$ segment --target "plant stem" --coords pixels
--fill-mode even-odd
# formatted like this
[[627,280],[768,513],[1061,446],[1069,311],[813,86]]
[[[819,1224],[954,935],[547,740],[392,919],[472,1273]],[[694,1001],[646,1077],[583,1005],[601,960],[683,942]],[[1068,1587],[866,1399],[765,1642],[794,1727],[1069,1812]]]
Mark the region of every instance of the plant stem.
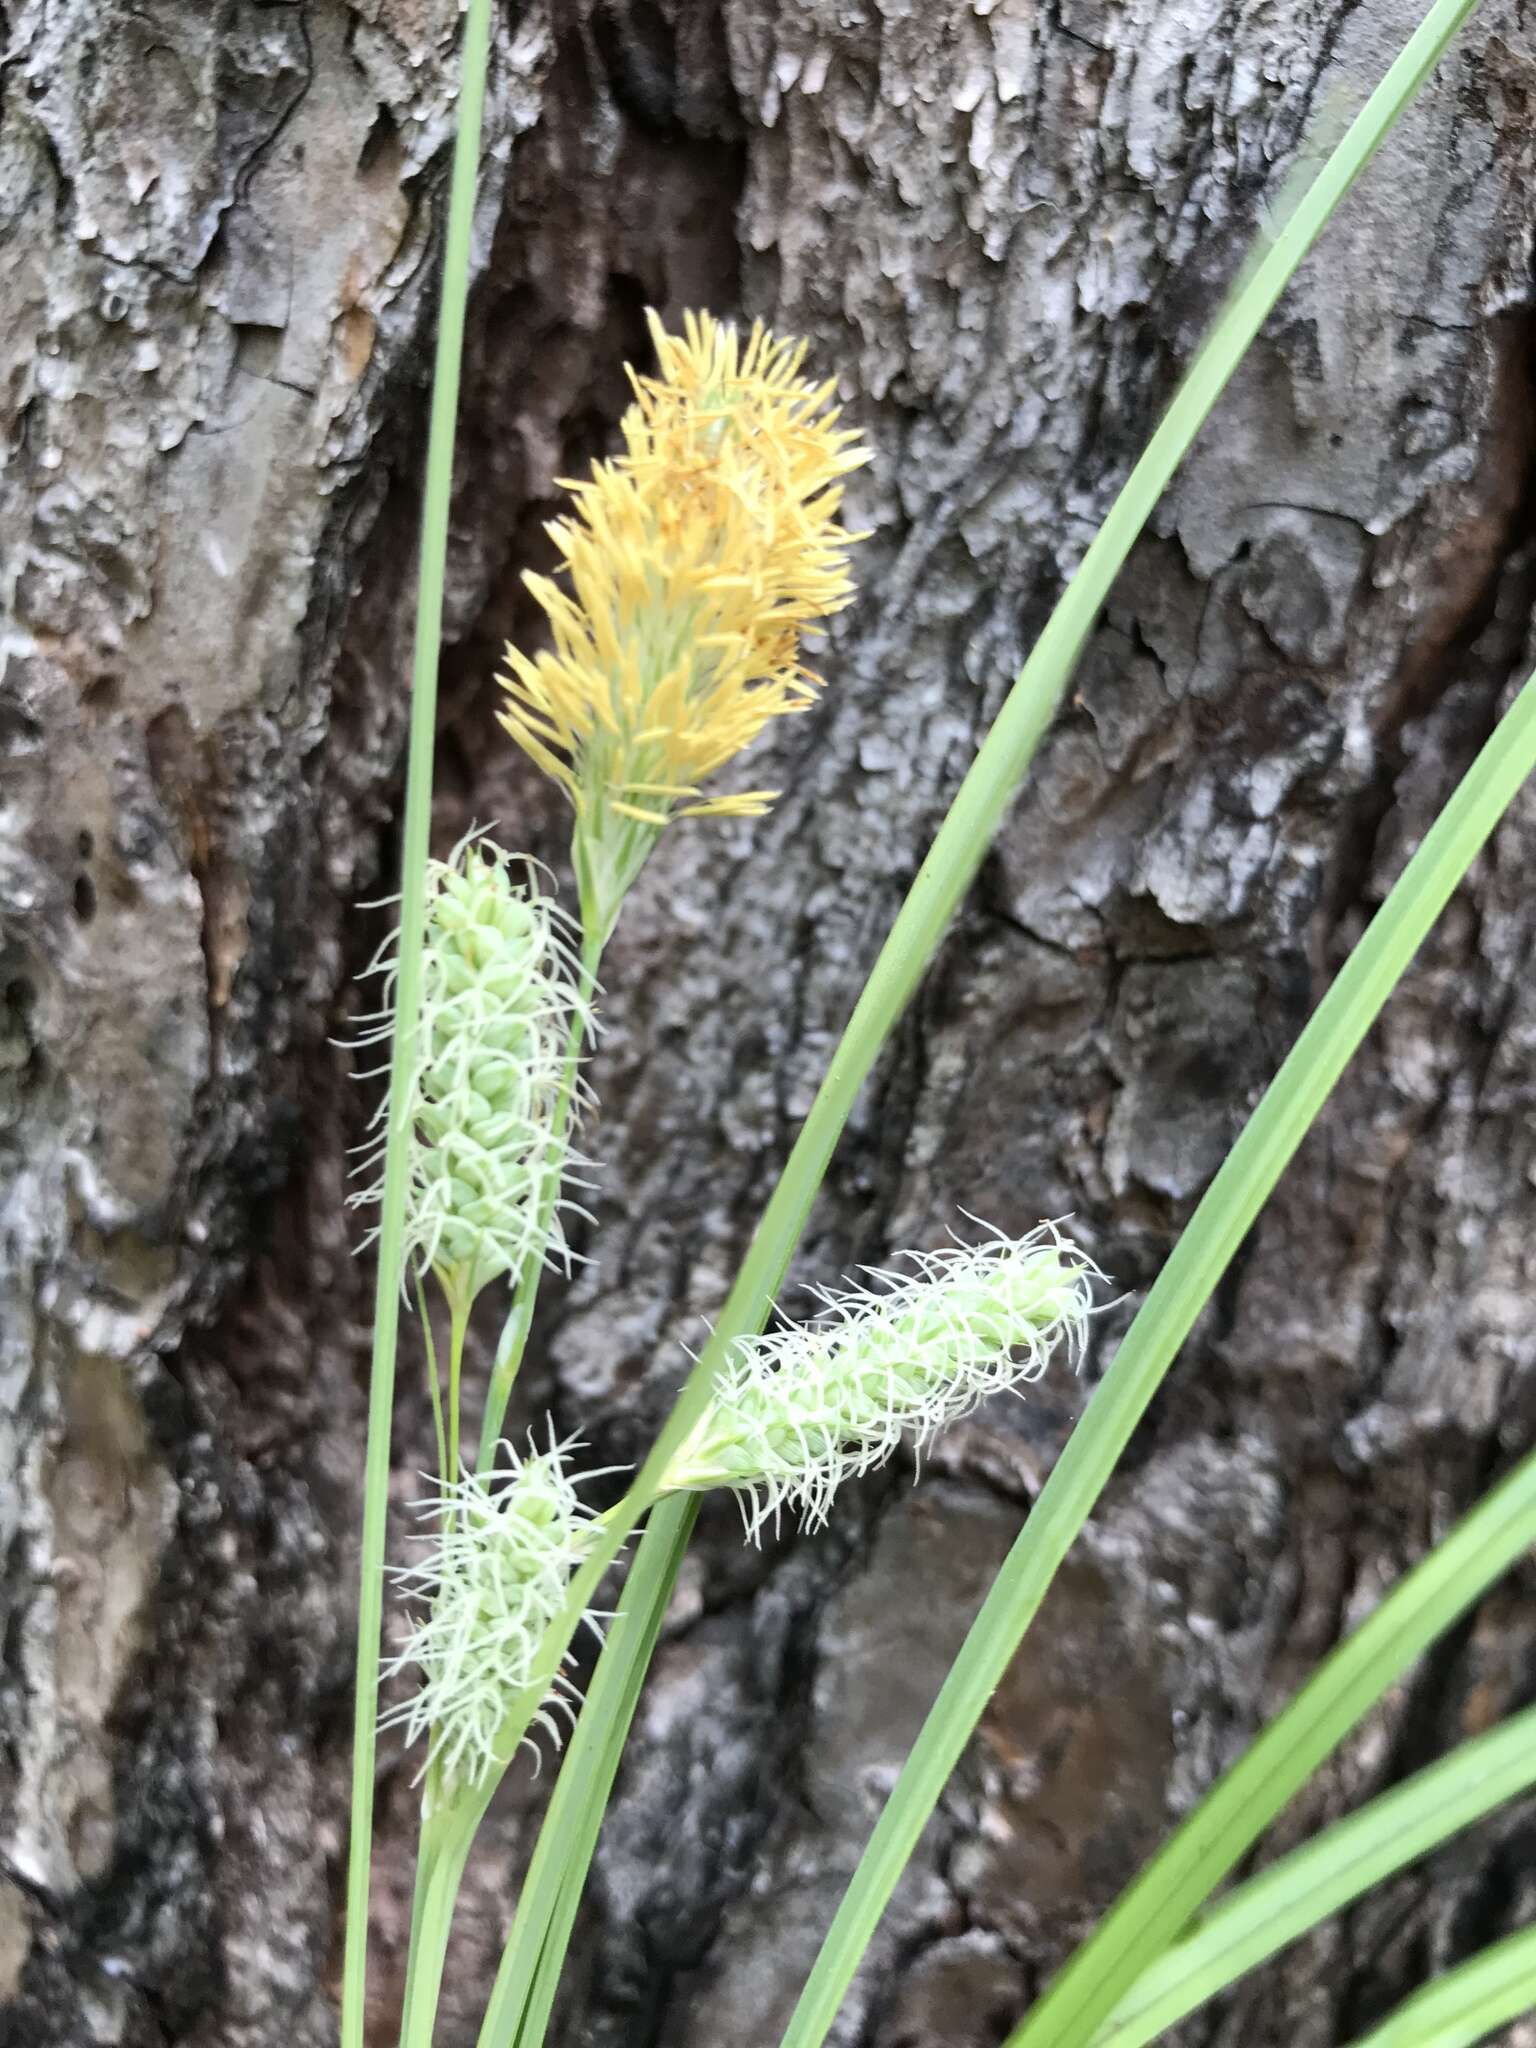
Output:
[[[423,1922],[423,1908],[427,1890],[428,1868],[425,1838],[425,1821],[423,1817],[419,1829],[417,1857],[413,1883],[413,1893],[403,1994],[402,2016],[411,2009],[418,1968]],[[423,1816],[430,1798],[430,1792],[422,1799]],[[432,1774],[429,1766],[429,1781]]]
[[423,1822],[411,1935],[411,1948],[399,2048],[431,2048],[455,1903],[475,1831],[485,1803],[475,1801],[471,1817],[461,1802],[448,1806]]
[[641,1680],[666,1610],[654,1597],[657,1580],[680,1566],[687,1530],[670,1551],[654,1547],[626,1581],[625,1599],[640,1605],[649,1616],[646,1656],[620,1674],[618,1665],[598,1666],[541,1827],[479,2035],[479,2048],[538,2048],[558,1981],[560,1967],[604,1811],[639,1696]]
[[580,997],[569,1026],[561,1080],[552,1121],[544,1197],[537,1223],[536,1242],[541,1249],[525,1258],[515,1284],[513,1305],[502,1330],[487,1389],[477,1456],[477,1469],[483,1476],[494,1463],[511,1392],[523,1358],[536,1304],[561,1183],[566,1141],[576,1097],[576,1083],[583,1046],[585,1018],[596,989],[603,939],[588,932],[583,941],[579,983]]
[[423,508],[401,861],[400,931],[370,1379],[358,1607],[354,1745],[340,2048],[364,2048],[368,1915],[377,1734],[377,1699],[392,1418],[402,1267],[408,1131],[404,1115],[415,1061],[445,569],[473,210],[492,16],[491,0],[470,0],[464,32],[458,126],[454,145]]
[[463,1357],[471,1303],[455,1298],[452,1305],[449,1345],[449,1373],[447,1419],[447,1466],[443,1477],[449,1483],[457,1482],[460,1473],[461,1385]]
[[421,1326],[438,1464],[439,1477],[446,1484],[453,1472],[449,1464],[438,1362],[430,1322],[423,1280],[418,1273],[415,1290]]

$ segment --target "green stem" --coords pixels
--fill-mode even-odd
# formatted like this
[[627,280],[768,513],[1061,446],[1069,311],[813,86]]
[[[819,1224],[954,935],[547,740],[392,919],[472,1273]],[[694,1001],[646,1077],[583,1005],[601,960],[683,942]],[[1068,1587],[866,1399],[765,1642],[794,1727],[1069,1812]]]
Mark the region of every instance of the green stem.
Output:
[[569,1026],[559,1093],[556,1100],[546,1165],[547,1180],[535,1240],[541,1251],[525,1259],[515,1284],[513,1304],[502,1331],[487,1388],[477,1459],[477,1470],[484,1475],[494,1464],[512,1389],[523,1358],[537,1301],[561,1183],[565,1146],[576,1095],[576,1083],[584,1040],[583,1022],[595,993],[604,939],[589,932],[583,941],[579,982],[580,997]]
[[460,1474],[461,1388],[463,1357],[471,1303],[455,1298],[452,1303],[449,1345],[449,1374],[447,1416],[448,1446],[447,1451],[448,1461],[444,1476],[449,1483],[457,1483]]
[[464,34],[458,127],[454,147],[423,508],[401,863],[401,910],[383,1191],[380,1218],[360,1556],[354,1740],[340,2048],[364,2048],[368,1913],[377,1739],[377,1697],[392,1421],[404,1235],[408,1130],[404,1114],[415,1060],[445,568],[473,209],[492,16],[491,0],[470,0]]
[[599,1665],[577,1723],[541,1828],[479,2036],[479,2048],[539,2048],[558,1981],[560,1968],[611,1787],[638,1700],[645,1668],[665,1614],[665,1603],[655,1597],[662,1580],[676,1573],[686,1544],[686,1532],[671,1548],[653,1548],[626,1581],[624,1600],[642,1607],[649,1618],[644,1656],[622,1672],[617,1664]]
[[410,1956],[399,2048],[431,2048],[455,1903],[475,1831],[485,1806],[477,1800],[470,1810],[458,1802],[423,1823],[417,1889],[413,1909]]
[[423,1280],[418,1273],[415,1289],[419,1316],[421,1325],[440,1479],[445,1483],[452,1477],[452,1468],[449,1464],[438,1362],[432,1333]]
[[403,1993],[402,2023],[412,2004],[422,1943],[423,1918],[429,1872],[425,1838],[425,1824],[423,1820],[419,1834]]

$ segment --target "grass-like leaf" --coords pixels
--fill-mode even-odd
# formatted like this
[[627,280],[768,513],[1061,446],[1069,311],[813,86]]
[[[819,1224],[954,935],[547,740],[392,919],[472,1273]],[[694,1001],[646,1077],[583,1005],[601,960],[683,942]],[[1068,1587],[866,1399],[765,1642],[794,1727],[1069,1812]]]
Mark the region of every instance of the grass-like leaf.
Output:
[[[810,2048],[821,2042],[872,1931],[962,1750],[1174,1356],[1337,1079],[1428,930],[1536,761],[1536,682],[1528,680],[1408,865],[1298,1040],[1190,1220],[1049,1477],[967,1637],[871,1837],[785,2038],[785,2048]],[[1112,1953],[1100,1943],[1090,1970],[1071,1963],[1029,2023],[1028,2044],[1085,2043],[1140,1971],[1160,1953],[1229,1865],[1223,1865],[1163,1920],[1156,1899],[1146,1901],[1146,1923]],[[1391,1681],[1366,1668],[1361,1701],[1339,1732]],[[1452,1613],[1459,1610],[1455,1584],[1436,1592]],[[1363,1629],[1330,1660],[1330,1669],[1360,1641]],[[1423,1583],[1440,1588],[1438,1572]]]
[[[1536,1784],[1536,1711],[1533,1707],[1470,1742],[1329,1828],[1232,1892],[1142,1974],[1093,2040],[1093,2048],[1142,2048],[1233,1982],[1394,1873],[1427,1854],[1457,1832]],[[1536,1541],[1536,1480],[1528,1480],[1522,1542]],[[1007,2046],[1019,2048],[1022,2031]]]
[[686,1547],[688,1528],[683,1526],[672,1549],[643,1548],[625,1585],[624,1603],[647,1616],[648,1630],[639,1655],[627,1661],[601,1660],[590,1685],[580,1724],[594,1730],[573,1770],[569,1754],[561,1770],[535,1847],[479,2037],[480,2048],[510,2048],[541,2041],[558,1985],[560,1971],[604,1813],[666,1607],[664,1586],[670,1588]]
[[465,24],[431,405],[420,551],[404,813],[401,837],[401,894],[387,1129],[380,1207],[360,1563],[353,1761],[340,2048],[364,2048],[366,1964],[384,1564],[399,1306],[401,1291],[409,1127],[404,1113],[415,1063],[445,573],[473,214],[492,15],[490,0],[470,0]]
[[[1298,265],[1476,1],[1438,0],[1325,164],[1247,267],[1019,674],[951,805],[863,989],[715,1327],[639,1477],[637,1492],[656,1482],[701,1411],[733,1340],[761,1330],[856,1097],[974,879],[978,866],[1063,696],[1084,643],[1116,578],[1164,488]],[[821,2040],[876,1921],[984,1699],[983,1692],[954,1744],[923,1738],[861,1870],[791,2028],[796,2048]],[[676,1570],[656,1570],[647,1603],[628,1596],[603,1649],[592,1691],[610,1702],[633,1696]],[[608,1734],[590,1709],[581,1715],[564,1766],[591,1810],[568,1840],[593,1841],[607,1784],[598,1766]],[[691,1496],[663,1502],[651,1515],[631,1575],[683,1552],[698,1509]],[[552,1869],[536,1903],[526,1899],[525,1957],[515,1981],[530,1982],[544,1952],[548,1920],[571,1873]],[[481,2048],[512,2048],[522,2016],[514,1995],[501,1986],[487,2015]],[[1049,1577],[1097,1494],[1102,1477],[1085,1492],[1017,1629],[1021,1634]],[[572,1589],[570,1632],[596,1584],[601,1556]],[[622,1535],[616,1528],[607,1556],[615,1555]]]
[[[784,2036],[784,2048],[819,2048],[884,1908],[974,1727],[1168,1367],[1344,1066],[1536,757],[1536,690],[1529,683],[1441,816],[1294,1048],[1201,1202],[1056,1465],[959,1654],[865,1850]],[[1469,10],[1466,0],[1446,0],[1431,10],[1276,241],[1321,225],[1320,215],[1374,151]],[[1103,2018],[1149,1956],[1138,1953],[1126,1974],[1101,1988],[1095,2018]],[[1251,292],[1266,274],[1266,258],[1243,289]]]
[[1536,2009],[1536,1928],[1531,1926],[1479,1952],[1400,2004],[1384,2021],[1350,2044],[1350,2048],[1470,2048],[1510,2021]]

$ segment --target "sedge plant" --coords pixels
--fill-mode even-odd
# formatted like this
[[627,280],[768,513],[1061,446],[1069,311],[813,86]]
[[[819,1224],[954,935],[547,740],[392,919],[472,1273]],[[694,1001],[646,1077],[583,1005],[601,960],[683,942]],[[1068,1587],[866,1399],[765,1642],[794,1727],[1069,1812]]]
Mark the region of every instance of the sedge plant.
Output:
[[[370,1422],[343,2045],[359,2048],[389,1403],[401,1291],[416,1299],[438,1454],[415,1561],[399,1575],[411,1618],[390,1674],[407,1687],[390,1714],[420,1762],[421,1832],[400,2044],[431,2044],[455,1899],[479,1823],[520,1752],[551,1753],[575,1723],[484,2018],[481,2048],[539,2048],[582,1886],[700,1493],[735,1491],[751,1537],[787,1512],[816,1528],[841,1484],[975,1407],[1081,1358],[1098,1275],[1056,1225],[1012,1234],[979,1225],[763,1334],[776,1292],[852,1101],[950,921],[1051,717],[1109,586],[1173,470],[1298,263],[1468,14],[1472,0],[1438,0],[1350,130],[1266,233],[985,740],[883,948],[707,1346],[638,1473],[608,1511],[585,1504],[579,1444],[503,1439],[544,1267],[567,1258],[561,1221],[583,1183],[576,1128],[594,1107],[582,1071],[598,1025],[600,963],[627,896],[664,831],[765,812],[775,793],[714,780],[779,717],[813,710],[822,682],[804,661],[806,635],[853,597],[843,481],[867,456],[798,345],[691,315],[678,335],[651,318],[655,373],[637,375],[616,455],[570,486],[570,511],[549,526],[557,573],[526,578],[548,626],[547,646],[506,651],[502,726],[568,799],[578,915],[569,925],[540,872],[482,835],[429,862],[424,826],[453,418],[487,19],[477,0],[468,15],[429,467],[399,935],[381,961],[391,1076],[373,1163],[380,1275]],[[1422,1775],[1195,1920],[1263,1827],[1398,1675],[1536,1535],[1536,1466],[1519,1469],[1346,1643],[1174,1839],[1018,2031],[1017,2046],[1143,2040],[1407,1859],[1532,1782],[1524,1721]],[[901,1870],[973,1726],[1174,1353],[1413,952],[1536,760],[1536,678],[1507,713],[1287,1059],[1146,1301],[1004,1566],[878,1824],[784,2038],[784,2048],[821,2043]],[[502,1301],[502,1328],[477,1426],[464,1414],[463,1353],[470,1309],[487,1293]],[[1497,1950],[1448,1997],[1464,2020],[1507,2003],[1511,1964]],[[571,1660],[582,1625],[609,1634],[582,1704]],[[615,1616],[598,1607],[606,1576],[644,1524]],[[448,1320],[446,1371],[431,1340],[430,1295]]]

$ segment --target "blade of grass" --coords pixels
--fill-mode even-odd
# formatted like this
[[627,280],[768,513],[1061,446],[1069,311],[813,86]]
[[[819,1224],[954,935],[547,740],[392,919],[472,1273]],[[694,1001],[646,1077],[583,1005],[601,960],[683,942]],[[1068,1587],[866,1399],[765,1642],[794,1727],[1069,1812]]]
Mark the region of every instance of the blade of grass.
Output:
[[[1419,944],[1536,761],[1536,681],[1529,678],[1430,830],[1300,1036],[1191,1218],[1056,1464],[966,1639],[871,1837],[784,2038],[785,2048],[813,2048],[822,2041],[874,1927],[951,1772],[1069,1548],[1088,1516],[1173,1358],[1353,1052],[1378,1014]],[[1046,2042],[1085,2042],[1141,1970],[1186,1921],[1198,1898],[1185,1901],[1156,1943],[1093,1956],[1096,1975],[1069,1964],[1020,2037],[1035,2048]]]
[[[1530,765],[1536,706],[1529,684],[1435,827],[1303,1035],[1201,1203],[1055,1468],[963,1647],[871,1837],[784,2037],[784,2048],[819,2048],[887,1901],[957,1760],[1062,1560],[1100,1493],[1168,1366],[1342,1068]],[[1466,0],[1446,0],[1432,9],[1277,238],[1277,252],[1306,225],[1313,234],[1419,86],[1470,8]],[[1269,258],[1257,266],[1246,289],[1255,290],[1268,273]]]
[[1480,1951],[1403,2002],[1382,2023],[1350,2044],[1350,2048],[1469,2048],[1506,2023],[1536,2009],[1536,1927],[1530,1927]]
[[[1007,2045],[1011,2048],[1086,2042],[1121,1994],[1140,1982],[1206,1898],[1334,1748],[1428,1646],[1473,1605],[1483,1592],[1536,1542],[1536,1458],[1534,1451],[1401,1581],[1370,1617],[1334,1652],[1138,1875],[1089,1940],[1078,1949]],[[1536,764],[1536,708],[1534,704],[1527,759]],[[1536,694],[1535,678],[1518,700],[1524,703]]]
[[686,1530],[672,1549],[653,1548],[648,1558],[638,1558],[624,1595],[647,1614],[649,1629],[643,1656],[624,1666],[613,1663],[595,1673],[586,1704],[603,1736],[602,1746],[583,1772],[562,1770],[541,1830],[479,2036],[479,2048],[535,2048],[543,2039],[585,1880],[666,1604],[652,1597],[660,1580],[674,1577],[686,1545]]
[[[761,1330],[859,1090],[938,947],[1066,689],[1079,654],[1116,577],[1167,484],[1285,286],[1393,122],[1417,91],[1476,0],[1437,0],[1341,142],[1240,280],[1014,683],[935,837],[866,982],[715,1326],[637,1480],[637,1495],[652,1494],[672,1453],[696,1421],[732,1342]],[[681,1554],[698,1509],[692,1496],[665,1501],[651,1514],[635,1565],[656,1550]],[[633,1524],[624,1524],[580,1576],[550,1644],[558,1663],[601,1576]],[[655,1616],[626,1600],[599,1661],[642,1666]],[[582,1713],[564,1768],[594,1786],[593,1754],[604,1738]],[[652,1599],[664,1606],[672,1579],[661,1577]]]
[[[1534,1707],[1470,1742],[1331,1827],[1232,1892],[1141,1975],[1093,2040],[1093,2048],[1142,2048],[1242,1976],[1398,1870],[1419,1859],[1456,1833],[1536,1784],[1536,1711]],[[1526,1544],[1536,1539],[1536,1484],[1532,1484],[1524,1524]]]
[[402,826],[400,915],[384,1175],[379,1227],[360,1558],[354,1740],[340,2048],[363,2048],[383,1575],[403,1242],[408,1130],[402,1115],[415,1058],[445,570],[473,211],[491,23],[491,0],[471,0],[465,24],[431,406],[420,551],[404,814]]

